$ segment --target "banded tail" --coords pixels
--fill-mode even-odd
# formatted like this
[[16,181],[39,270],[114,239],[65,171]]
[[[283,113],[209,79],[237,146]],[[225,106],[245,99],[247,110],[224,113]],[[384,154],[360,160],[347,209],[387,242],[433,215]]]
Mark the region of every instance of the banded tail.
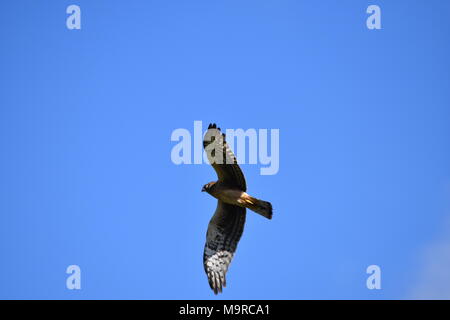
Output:
[[249,196],[248,197],[245,201],[245,207],[259,214],[268,219],[272,219],[272,204],[269,202],[257,199],[253,197]]

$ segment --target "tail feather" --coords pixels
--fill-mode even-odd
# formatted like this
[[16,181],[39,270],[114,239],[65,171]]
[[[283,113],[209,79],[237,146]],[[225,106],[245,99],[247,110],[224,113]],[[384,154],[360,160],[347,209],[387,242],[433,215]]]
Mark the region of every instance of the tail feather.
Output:
[[272,219],[272,212],[273,212],[272,208],[272,204],[269,202],[250,197],[246,203],[246,207],[251,210],[265,217],[265,218]]

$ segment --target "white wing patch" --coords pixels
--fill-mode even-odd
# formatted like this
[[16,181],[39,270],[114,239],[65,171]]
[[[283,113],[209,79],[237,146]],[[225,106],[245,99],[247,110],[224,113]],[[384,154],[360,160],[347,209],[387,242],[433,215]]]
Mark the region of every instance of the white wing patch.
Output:
[[233,257],[232,253],[228,251],[219,251],[215,253],[213,252],[215,251],[208,248],[204,250],[206,255],[208,256],[208,253],[214,253],[206,259],[205,264],[205,268],[210,286],[213,290],[215,294],[222,292],[222,288],[226,286],[226,273]]

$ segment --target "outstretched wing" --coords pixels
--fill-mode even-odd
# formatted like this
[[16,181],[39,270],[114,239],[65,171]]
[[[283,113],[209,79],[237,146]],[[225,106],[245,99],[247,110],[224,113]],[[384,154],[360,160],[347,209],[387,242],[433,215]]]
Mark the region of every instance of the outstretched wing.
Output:
[[239,166],[236,158],[225,140],[225,134],[221,134],[220,128],[216,128],[216,124],[210,124],[204,138],[203,143],[209,161],[215,170],[221,183],[230,187],[234,187],[242,191],[246,191],[246,183],[245,178]]
[[205,271],[207,275],[209,284],[214,293],[222,292],[222,288],[226,286],[226,273],[231,262],[238,243],[243,232],[246,215],[246,209],[238,206],[227,204],[219,200],[215,213],[209,223],[207,233],[203,259]]

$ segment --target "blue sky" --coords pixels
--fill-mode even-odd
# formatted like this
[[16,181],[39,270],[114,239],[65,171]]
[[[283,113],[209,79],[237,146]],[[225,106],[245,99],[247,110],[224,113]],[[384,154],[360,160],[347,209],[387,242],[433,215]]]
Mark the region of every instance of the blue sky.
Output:
[[[445,270],[450,269],[450,165],[449,21],[450,5],[448,1],[122,1],[19,1],[5,2],[0,13],[0,178],[0,298],[55,299],[216,299],[209,288],[201,261],[207,225],[217,201],[200,191],[203,184],[216,178],[210,165],[174,165],[170,160],[172,130],[179,128],[193,129],[193,121],[216,122],[223,128],[276,128],[280,130],[280,169],[277,175],[260,176],[260,165],[243,165],[250,194],[273,202],[274,220],[269,221],[249,212],[246,227],[227,278],[228,285],[220,299],[361,299],[450,298],[450,280]],[[82,290],[66,290],[66,266],[78,264],[82,271]],[[73,3],[81,6],[82,30],[66,29],[66,8]],[[366,29],[366,9],[371,3],[381,6],[382,30]],[[382,290],[366,289],[367,265],[378,264],[382,271]]]

